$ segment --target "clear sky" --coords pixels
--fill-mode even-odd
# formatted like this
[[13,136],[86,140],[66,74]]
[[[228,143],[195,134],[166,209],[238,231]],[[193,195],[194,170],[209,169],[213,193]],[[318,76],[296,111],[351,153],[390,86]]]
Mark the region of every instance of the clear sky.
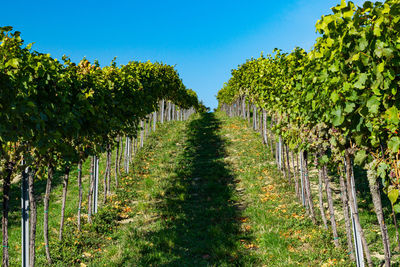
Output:
[[[265,0],[233,0],[171,1],[167,0],[139,1],[135,0],[127,1],[78,1],[74,0],[62,1],[37,1],[11,0],[2,2],[1,26],[13,26],[15,30],[21,31],[26,43],[34,42],[34,49],[60,59],[64,53],[76,62],[85,56],[90,60],[98,59],[101,65],[108,65],[115,55],[119,64],[124,64],[131,60],[150,61],[159,61],[176,66],[186,86],[195,90],[207,106],[213,108],[217,107],[216,93],[230,77],[230,71],[248,58],[260,56],[261,50],[268,54],[276,47],[288,52],[297,46],[310,50],[317,36],[315,32],[315,23],[322,15],[331,13],[330,8],[340,3],[340,0],[283,0],[279,1]],[[362,4],[363,0],[355,0],[355,4]]]

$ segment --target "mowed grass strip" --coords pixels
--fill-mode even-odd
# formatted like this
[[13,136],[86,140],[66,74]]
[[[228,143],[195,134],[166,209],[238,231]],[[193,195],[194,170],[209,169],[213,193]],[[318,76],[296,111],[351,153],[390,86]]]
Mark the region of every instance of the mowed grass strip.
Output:
[[87,262],[92,266],[345,266],[351,266],[346,251],[334,248],[329,232],[313,225],[307,217],[303,208],[295,199],[293,189],[280,176],[270,164],[259,134],[253,132],[241,119],[229,118],[220,113],[195,115],[189,122],[174,122],[166,127],[161,127],[147,142],[145,147],[135,158],[134,169],[129,175],[123,178],[123,187],[118,194],[118,198],[125,200],[129,208],[125,219],[119,222],[120,226],[110,236],[103,250]]
[[241,229],[241,211],[236,204],[240,196],[235,189],[236,185],[230,166],[225,163],[226,153],[224,146],[226,142],[220,135],[221,124],[214,114],[203,114],[188,122],[175,122],[174,126],[155,136],[137,158],[129,187],[134,192],[131,206],[134,216],[114,234],[115,244],[109,247],[103,258],[94,262],[93,266],[100,264],[112,266],[225,266],[254,264],[258,259],[246,256],[247,250],[240,241],[249,238]]

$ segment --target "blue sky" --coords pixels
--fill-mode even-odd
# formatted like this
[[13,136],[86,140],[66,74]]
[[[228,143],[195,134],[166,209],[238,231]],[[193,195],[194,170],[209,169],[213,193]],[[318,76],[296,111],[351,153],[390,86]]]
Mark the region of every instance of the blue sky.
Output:
[[[3,1],[2,6],[3,11],[0,17],[0,26],[13,26],[15,30],[21,31],[26,43],[34,42],[34,49],[44,53],[50,53],[53,57],[60,58],[64,53],[77,62],[85,56],[90,60],[98,59],[101,65],[108,65],[115,55],[119,64],[124,64],[131,60],[150,61],[160,61],[176,66],[186,86],[195,90],[207,106],[213,108],[217,107],[216,93],[230,77],[230,71],[249,58],[259,56],[261,52],[270,53],[275,47],[288,51],[297,46],[310,50],[317,36],[314,25],[321,15],[330,13],[330,8],[338,4],[341,0],[304,0],[272,1],[268,0],[226,1],[211,0],[193,1],[116,1],[82,1],[51,1]],[[360,5],[364,0],[353,1]]]

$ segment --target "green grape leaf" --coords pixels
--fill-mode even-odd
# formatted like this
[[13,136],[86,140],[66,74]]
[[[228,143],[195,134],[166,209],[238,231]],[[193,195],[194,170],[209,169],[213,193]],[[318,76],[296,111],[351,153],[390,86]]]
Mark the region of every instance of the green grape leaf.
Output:
[[385,112],[388,119],[388,122],[394,124],[399,124],[400,120],[400,113],[396,106],[392,106],[392,107],[386,110],[386,112]]
[[374,114],[376,114],[378,112],[380,104],[380,102],[378,98],[379,97],[373,96],[367,101],[366,107],[367,106],[369,111]]
[[379,64],[377,68],[377,72],[380,73],[382,73],[383,72],[385,67],[385,63],[383,62]]
[[366,81],[368,77],[369,76],[365,73],[361,73],[358,80],[354,85],[354,87],[359,89],[363,89],[366,87],[364,86]]
[[346,113],[350,113],[354,110],[355,104],[350,102],[346,102],[346,106],[344,110]]
[[343,12],[343,17],[346,18],[351,18],[353,16],[354,12],[354,11],[350,9],[351,10]]
[[352,60],[355,61],[359,60],[360,56],[360,53],[357,53],[353,55]]
[[397,153],[399,151],[400,147],[400,137],[396,136],[390,139],[388,143],[388,147],[393,153]]
[[383,52],[384,57],[389,58],[392,56],[393,52],[394,51],[390,48],[385,48],[384,47]]
[[331,38],[327,38],[326,41],[327,46],[330,47],[334,44],[335,41],[332,39]]
[[384,178],[386,177],[386,170],[388,169],[388,165],[386,163],[382,162],[381,162],[378,167],[377,169],[377,173],[379,177]]
[[339,99],[339,94],[335,91],[333,91],[331,95],[331,99],[333,103],[336,103]]
[[356,152],[354,159],[354,163],[358,165],[362,165],[367,156],[366,151],[364,150],[360,150]]
[[380,26],[381,25],[376,23],[374,26],[374,31],[373,31],[375,36],[380,37],[381,35],[381,31],[382,31],[380,27]]
[[314,96],[314,92],[308,92],[306,96],[306,101],[308,101],[312,100]]
[[391,189],[388,193],[388,197],[392,204],[392,205],[397,201],[399,194],[399,190],[395,188]]
[[363,38],[361,38],[359,42],[359,47],[361,51],[363,51],[367,48],[368,44],[368,42],[365,37]]
[[10,66],[14,68],[18,68],[19,64],[19,60],[17,58],[13,58],[9,60],[8,60],[5,66],[8,67],[6,66]]
[[354,136],[355,143],[359,146],[361,146],[363,141],[363,135],[359,134]]
[[334,115],[332,122],[334,126],[338,126],[342,124],[344,120],[344,116],[342,114],[342,110],[340,106],[331,114]]
[[393,210],[394,208],[395,213],[400,213],[400,204],[395,204],[397,205],[394,205]]
[[333,64],[329,67],[329,71],[334,72],[338,72],[339,68],[338,70],[337,64]]
[[320,163],[323,164],[327,164],[329,161],[329,157],[327,155],[323,155],[319,160]]

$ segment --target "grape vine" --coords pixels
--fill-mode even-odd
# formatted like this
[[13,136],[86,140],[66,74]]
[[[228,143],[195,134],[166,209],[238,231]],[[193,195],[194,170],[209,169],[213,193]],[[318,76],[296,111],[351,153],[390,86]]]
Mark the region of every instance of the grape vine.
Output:
[[[133,139],[142,128],[140,124],[149,120],[149,116],[158,111],[160,101],[172,102],[174,109],[168,109],[169,114],[179,112],[182,118],[195,110],[203,110],[204,106],[199,102],[194,91],[185,87],[173,66],[157,63],[132,61],[125,65],[118,66],[114,60],[109,66],[102,67],[96,62],[90,62],[83,58],[77,65],[67,57],[63,57],[61,62],[48,54],[32,51],[32,44],[24,45],[20,32],[13,31],[12,27],[0,27],[0,159],[3,172],[3,216],[2,220],[3,242],[3,266],[9,266],[8,241],[8,219],[11,175],[29,168],[30,234],[30,267],[35,265],[36,204],[34,194],[34,179],[48,179],[44,201],[44,236],[47,260],[52,263],[48,238],[48,212],[51,184],[55,167],[64,169],[64,183],[63,204],[59,238],[62,239],[64,212],[70,166],[77,163],[79,167],[78,179],[81,184],[81,163],[91,155],[95,156],[106,151],[109,159],[112,148],[119,147],[122,135]],[[82,190],[80,185],[80,204],[81,206]],[[106,169],[110,174],[110,162]],[[78,209],[80,230],[80,206]],[[116,172],[115,177],[117,186],[118,182]]]
[[[272,54],[247,61],[232,72],[232,77],[218,93],[219,107],[226,110],[228,106],[236,108],[240,107],[240,99],[246,98],[248,103],[252,103],[267,113],[273,125],[270,129],[277,137],[281,137],[291,150],[296,152],[303,151],[320,154],[318,165],[322,168],[328,164],[337,166],[345,174],[347,185],[351,185],[352,161],[368,170],[368,180],[375,210],[381,229],[385,255],[386,266],[390,266],[390,249],[387,230],[384,221],[379,189],[380,183],[391,201],[394,212],[400,212],[399,194],[400,168],[400,137],[399,133],[400,115],[400,93],[398,89],[400,85],[400,40],[399,36],[400,20],[400,2],[393,0],[388,0],[383,3],[366,1],[361,8],[343,0],[340,5],[332,8],[333,14],[323,16],[316,24],[316,30],[320,35],[309,53],[298,47],[288,54],[276,49]],[[367,243],[362,236],[364,251],[368,264],[372,266]],[[347,188],[348,201],[357,198]],[[362,229],[357,216],[354,216],[356,222],[363,237]],[[357,213],[357,207],[349,203],[352,213]]]

